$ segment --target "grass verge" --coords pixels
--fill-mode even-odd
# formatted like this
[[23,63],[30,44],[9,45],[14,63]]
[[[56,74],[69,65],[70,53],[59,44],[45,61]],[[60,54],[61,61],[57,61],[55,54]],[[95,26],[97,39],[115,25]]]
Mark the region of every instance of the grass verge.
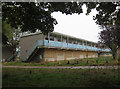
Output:
[[31,69],[27,69],[9,68],[3,68],[3,72],[2,70],[3,75],[2,77],[3,83],[2,81],[3,87],[101,87],[103,89],[103,87],[113,87],[114,89],[120,87],[119,82],[120,84],[120,80],[119,69]]
[[62,61],[48,62],[44,62],[36,63],[32,62],[28,63],[18,61],[12,62],[5,62],[1,64],[5,65],[9,65],[24,66],[109,66],[118,65],[118,61],[117,60],[113,60],[112,57],[101,57],[97,58],[91,58],[79,59],[69,60],[69,62],[68,64],[68,60]]

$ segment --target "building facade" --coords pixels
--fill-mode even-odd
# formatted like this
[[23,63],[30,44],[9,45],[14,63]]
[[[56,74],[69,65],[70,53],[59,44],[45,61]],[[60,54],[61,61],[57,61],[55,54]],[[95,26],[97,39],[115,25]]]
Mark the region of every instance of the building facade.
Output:
[[24,35],[20,38],[20,42],[21,52],[20,57],[21,61],[34,61],[38,62],[43,61],[56,61],[65,60],[80,59],[85,58],[98,57],[98,53],[99,51],[104,53],[108,53],[110,50],[106,48],[100,48],[96,47],[96,44],[98,43],[93,42],[78,38],[63,34],[56,32],[51,32],[53,33],[48,33],[48,35],[44,35],[41,33],[30,34],[28,35]]

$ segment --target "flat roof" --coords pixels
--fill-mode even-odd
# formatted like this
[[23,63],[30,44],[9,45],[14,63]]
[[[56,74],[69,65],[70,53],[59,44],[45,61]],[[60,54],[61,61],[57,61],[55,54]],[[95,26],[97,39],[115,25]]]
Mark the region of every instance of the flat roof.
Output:
[[[51,33],[55,35],[60,35],[68,37],[75,39],[76,39],[89,42],[93,43],[97,43],[95,42],[94,42],[83,39],[72,36],[61,33],[57,32],[53,31],[55,32],[51,32],[50,35]],[[37,32],[35,33],[31,33],[22,35],[21,38],[30,36],[42,34],[42,32]]]
[[31,33],[23,34],[21,37],[21,38],[29,36],[38,35],[43,33],[39,32],[36,32],[38,33]]
[[61,33],[57,32],[53,32],[53,34],[59,35],[57,34],[61,35],[72,38],[85,41],[95,43],[97,42],[90,41],[83,39],[72,36]]

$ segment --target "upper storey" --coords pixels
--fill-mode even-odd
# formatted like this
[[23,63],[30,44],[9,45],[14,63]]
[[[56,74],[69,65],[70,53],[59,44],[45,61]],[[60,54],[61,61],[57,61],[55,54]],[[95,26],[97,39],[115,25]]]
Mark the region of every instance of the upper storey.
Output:
[[32,36],[32,37],[36,35],[43,35],[42,39],[37,39],[38,43],[37,41],[36,45],[44,47],[60,48],[67,49],[83,50],[94,51],[104,51],[109,52],[110,50],[104,46],[102,48],[98,47],[97,43],[90,41],[89,41],[82,39],[67,35],[56,32],[51,32],[53,33],[49,33],[46,35],[41,34],[43,33],[36,33],[32,34],[34,33],[27,35],[21,37],[23,37],[28,36],[26,37],[31,36]]

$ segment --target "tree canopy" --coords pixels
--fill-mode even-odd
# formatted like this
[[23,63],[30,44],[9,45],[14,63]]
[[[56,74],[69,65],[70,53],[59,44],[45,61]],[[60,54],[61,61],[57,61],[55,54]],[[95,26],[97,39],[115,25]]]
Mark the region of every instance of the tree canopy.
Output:
[[54,25],[58,24],[57,23],[56,19],[54,19],[51,15],[52,12],[60,11],[60,12],[68,14],[77,13],[82,13],[81,4],[69,2],[68,3],[66,2],[45,2],[47,3],[43,2],[38,3],[32,2],[8,2],[6,3],[2,3],[3,19],[3,21],[5,21],[11,25],[12,27],[16,28],[21,27],[22,31],[30,31],[35,32],[37,29],[42,31],[43,33],[51,31],[55,30],[54,29]]
[[[60,12],[68,14],[78,13],[78,14],[82,13],[82,8],[81,10],[82,3],[72,2],[41,2],[37,3],[33,2],[3,2],[2,5],[2,24],[4,21],[8,24],[13,28],[17,29],[20,28],[22,32],[30,31],[31,32],[35,32],[37,30],[41,30],[42,33],[47,34],[48,32],[52,32],[54,29],[54,25],[58,24],[57,23],[57,20],[52,17],[51,14],[51,13],[60,11]],[[3,40],[6,45],[8,38],[4,33],[2,33],[3,35],[4,40],[3,38]]]
[[120,24],[120,2],[89,2],[91,3],[87,2],[86,4],[87,8],[87,14],[89,14],[90,13],[92,9],[96,9],[98,13],[94,16],[94,20],[96,20],[96,23],[101,26],[104,25],[104,26],[107,25],[113,25],[113,20],[114,22],[114,24]]
[[110,48],[112,52],[113,58],[116,59],[116,56],[117,48],[120,47],[120,26],[116,25],[114,26],[107,26],[106,29],[100,32],[100,37],[99,37],[102,44],[104,44]]
[[85,4],[86,4],[87,8],[87,16],[91,11],[92,9],[96,9],[98,13],[95,15],[93,19],[95,20],[97,24],[103,27],[107,25],[113,25],[113,23],[119,25],[120,25],[120,2],[35,2],[3,2],[2,5],[2,21],[6,21],[6,23],[10,24],[10,25],[12,28],[16,28],[20,27],[22,32],[27,31],[35,32],[36,30],[40,30],[45,34],[54,30],[54,25],[58,24],[57,23],[57,20],[52,17],[51,14],[51,13],[60,11],[61,12],[67,14],[79,13],[78,14],[82,13],[82,5]]
[[13,36],[13,28],[9,25],[11,24],[7,24],[6,21],[3,21],[2,26],[2,40],[3,38],[2,42],[3,44],[7,44],[7,42],[10,42],[12,40]]

